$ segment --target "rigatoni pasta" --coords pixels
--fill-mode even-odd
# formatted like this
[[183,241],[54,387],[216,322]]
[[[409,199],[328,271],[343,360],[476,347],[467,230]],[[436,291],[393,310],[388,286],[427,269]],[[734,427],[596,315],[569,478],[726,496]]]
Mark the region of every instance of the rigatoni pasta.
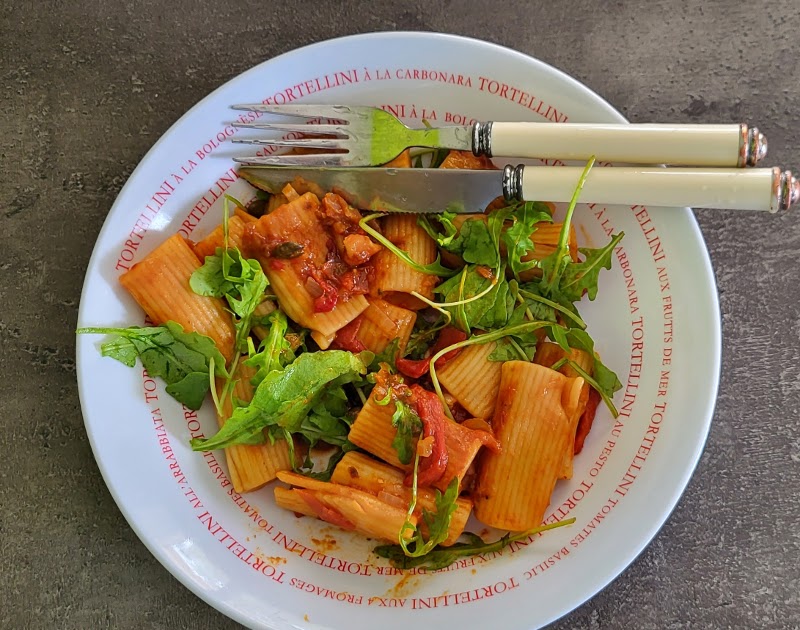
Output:
[[494,412],[500,381],[502,362],[489,360],[496,347],[496,341],[485,344],[476,345],[466,348],[439,370],[439,379],[441,383],[469,413],[478,418],[490,418]]
[[212,339],[227,361],[233,356],[234,333],[232,324],[221,299],[197,295],[189,286],[189,281],[193,273],[201,267],[201,263],[186,240],[179,234],[175,234],[150,253],[147,257],[121,276],[120,281],[156,326],[170,320],[181,325],[184,330],[197,332]]
[[[376,496],[353,487],[323,482],[290,472],[278,472],[278,479],[295,487],[289,490],[279,487],[275,489],[276,502],[286,504],[289,508],[304,513],[330,519],[341,519],[338,524],[346,529],[355,529],[377,538],[392,541],[396,539],[397,534],[406,518],[405,511],[401,507],[382,501]],[[412,516],[411,521],[416,524],[416,517]],[[331,513],[337,514],[332,518]]]
[[[534,359],[535,363],[548,367],[552,366],[567,358],[589,376],[593,376],[594,358],[582,349],[572,348],[568,354],[555,343],[543,342],[538,345]],[[588,383],[584,383],[578,403],[574,412],[570,419],[571,429],[570,433],[572,437],[568,442],[565,448],[564,459],[561,472],[559,478],[572,479],[574,452],[575,434],[581,417],[586,409],[590,393],[590,387]],[[570,363],[566,363],[557,370],[569,378],[575,378],[579,375]]]
[[500,452],[483,451],[474,497],[475,513],[481,521],[491,526],[512,531],[523,531],[541,524],[556,482],[561,472],[566,445],[575,436],[571,420],[579,403],[583,378],[570,379],[551,369],[535,364],[517,361],[503,363],[500,388],[493,420],[493,428],[500,445]]
[[[325,278],[313,272],[325,264],[330,251],[328,237],[321,224],[320,201],[314,194],[309,192],[298,197],[248,226],[244,239],[256,259],[260,262],[285,313],[293,320],[317,333],[322,349],[326,348],[333,334],[354,319],[369,306],[364,294],[350,295],[336,298],[337,289]],[[294,251],[300,251],[298,256],[289,256]],[[291,240],[300,238],[302,243]]]
[[[237,444],[225,448],[225,454],[231,480],[235,490],[240,493],[255,491],[276,478],[278,472],[291,469],[288,444],[285,440],[278,440],[273,443],[266,439],[264,443],[255,445]],[[233,398],[246,403],[251,400],[255,389],[250,380],[255,374],[255,369],[240,364],[235,375],[236,379],[233,388]],[[219,426],[223,426],[232,413],[232,397],[225,397],[223,401],[222,413],[218,415]],[[218,395],[222,395],[222,382],[217,382]]]
[[[363,490],[400,506],[407,506],[411,498],[411,489],[404,484],[404,474],[395,467],[378,461],[366,455],[352,451],[345,454],[334,470],[331,478],[331,482]],[[472,509],[472,502],[467,498],[462,497],[457,500],[448,529],[448,534],[441,544],[447,546],[455,543],[463,532]],[[436,508],[434,491],[423,487],[419,492],[418,504],[420,509],[435,512]]]
[[[391,402],[385,405],[377,404],[374,393],[364,405],[350,429],[349,441],[382,460],[400,469],[410,470],[413,465],[401,463],[393,443],[398,431],[392,424],[392,417],[396,409],[395,403]],[[449,456],[445,471],[434,487],[444,490],[454,478],[462,481],[479,450],[486,440],[481,431],[470,429],[462,424],[447,420],[444,425],[442,434]]]
[[359,316],[360,322],[355,336],[363,345],[366,349],[376,353],[381,353],[392,343],[397,339],[398,349],[401,353],[405,348],[414,326],[417,317],[414,311],[397,306],[377,298],[368,298],[369,304],[368,308]]
[[[373,264],[375,279],[371,286],[372,295],[388,299],[395,293],[406,294],[416,292],[429,299],[433,299],[433,289],[436,284],[436,277],[412,269],[388,250],[383,250],[375,256]],[[437,253],[436,242],[418,225],[415,215],[396,214],[384,217],[381,221],[381,228],[384,236],[397,247],[406,251],[412,260],[422,265],[430,264],[436,259]],[[414,302],[419,306],[424,306],[422,302]]]

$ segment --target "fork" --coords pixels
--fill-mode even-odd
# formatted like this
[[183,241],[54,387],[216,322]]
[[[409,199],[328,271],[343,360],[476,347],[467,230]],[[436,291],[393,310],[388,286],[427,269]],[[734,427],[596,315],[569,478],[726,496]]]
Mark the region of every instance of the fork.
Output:
[[256,113],[259,118],[264,114],[326,120],[328,122],[233,122],[234,127],[279,132],[284,137],[266,138],[235,138],[232,142],[327,151],[323,153],[266,155],[233,158],[239,163],[249,164],[332,167],[376,166],[389,162],[407,148],[416,147],[470,151],[477,155],[585,161],[593,155],[600,162],[622,162],[632,164],[664,164],[689,166],[736,167],[752,166],[766,156],[767,140],[756,128],[745,124],[687,125],[661,124],[612,124],[525,122],[476,122],[472,125],[411,129],[390,113],[379,108],[363,106],[303,104],[282,105],[260,104],[238,104],[232,109]]

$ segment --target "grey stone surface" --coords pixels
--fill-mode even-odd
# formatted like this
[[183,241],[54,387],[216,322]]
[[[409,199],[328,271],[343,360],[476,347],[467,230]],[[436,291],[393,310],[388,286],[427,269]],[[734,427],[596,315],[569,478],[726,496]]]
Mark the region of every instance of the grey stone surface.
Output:
[[[84,431],[76,387],[73,332],[83,274],[100,225],[120,188],[144,153],[184,111],[223,82],[264,59],[308,43],[348,33],[398,29],[454,32],[508,45],[557,66],[593,88],[635,121],[753,120],[769,135],[771,164],[799,167],[800,72],[797,61],[798,2],[714,0],[531,2],[508,0],[489,10],[484,2],[398,2],[246,1],[37,2],[0,1],[0,379],[0,626],[4,628],[232,628],[236,625],[199,600],[162,569],[128,527],[103,484]],[[800,626],[800,511],[797,488],[800,460],[797,420],[800,403],[800,322],[798,318],[800,231],[796,217],[697,212],[717,272],[724,329],[724,355],[720,396],[707,448],[684,497],[658,537],[624,574],[593,599],[554,625],[558,628],[795,628]]]

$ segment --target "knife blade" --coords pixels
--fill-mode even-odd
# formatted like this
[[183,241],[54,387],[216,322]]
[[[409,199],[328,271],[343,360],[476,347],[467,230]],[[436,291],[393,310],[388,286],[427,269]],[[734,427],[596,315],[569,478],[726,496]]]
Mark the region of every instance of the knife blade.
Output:
[[[356,208],[375,211],[417,213],[479,213],[500,195],[508,202],[527,200],[570,202],[583,167],[507,166],[502,170],[434,169],[407,169],[366,167],[344,168],[290,167],[258,165],[238,168],[239,175],[255,187],[277,194],[288,183],[313,183],[323,191],[337,192]],[[800,199],[800,184],[791,172],[773,168],[721,168],[596,167],[590,171],[580,194],[581,203],[739,209],[775,212],[787,209]]]

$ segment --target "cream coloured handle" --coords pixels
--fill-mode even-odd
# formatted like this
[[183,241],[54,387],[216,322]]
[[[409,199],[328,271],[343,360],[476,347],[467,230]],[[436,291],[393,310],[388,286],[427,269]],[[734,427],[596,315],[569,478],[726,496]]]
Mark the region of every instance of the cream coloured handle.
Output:
[[[775,211],[796,201],[797,181],[787,172],[782,173],[776,168],[738,169],[663,168],[653,167],[595,167],[589,173],[579,196],[580,203],[598,203],[612,205],[642,205],[676,207],[716,208]],[[583,171],[583,167],[522,167],[521,193],[523,199],[562,202],[570,200]],[[782,189],[783,181],[788,175],[789,189],[785,195]],[[512,182],[509,196],[518,196],[519,191],[514,191]]]
[[665,164],[691,166],[732,167],[753,165],[766,154],[766,139],[754,128],[736,124],[705,125],[632,124],[534,123],[505,122],[491,122],[490,149],[492,156],[499,156],[586,161],[592,156],[601,161],[622,162],[637,164]]

